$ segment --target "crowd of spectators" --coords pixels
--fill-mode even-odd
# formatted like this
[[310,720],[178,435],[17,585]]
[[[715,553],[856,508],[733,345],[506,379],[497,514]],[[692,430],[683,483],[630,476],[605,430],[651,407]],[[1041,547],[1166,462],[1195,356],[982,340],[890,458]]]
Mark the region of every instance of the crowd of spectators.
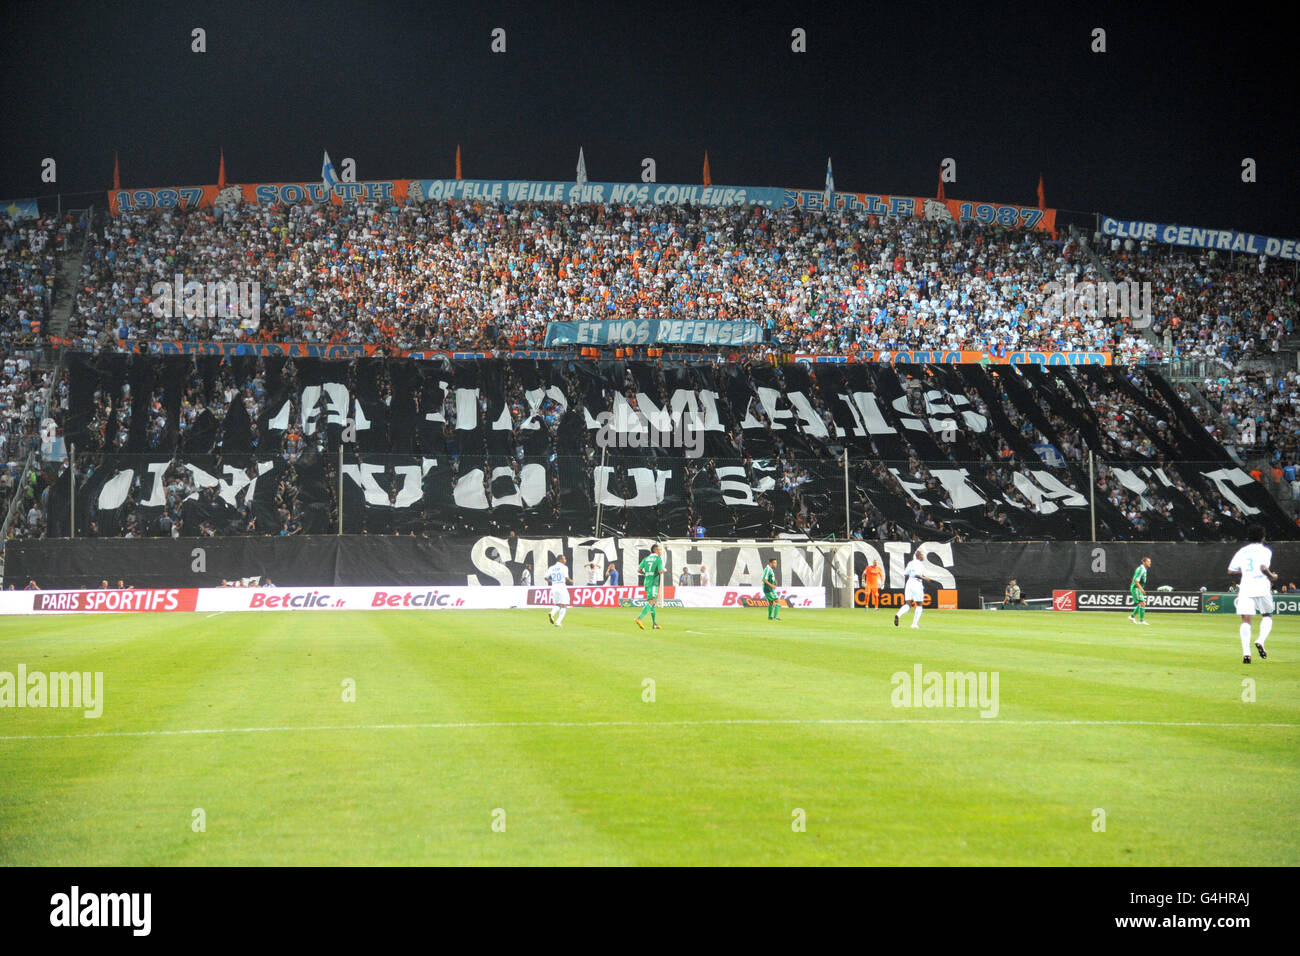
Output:
[[49,298],[58,255],[67,242],[68,233],[57,218],[13,220],[0,215],[0,347],[4,352],[38,345],[46,329],[49,311]]
[[[748,319],[764,325],[771,350],[846,353],[871,349],[1111,349],[1122,339],[1105,316],[1051,314],[1047,282],[1088,278],[1090,267],[1073,242],[1054,242],[1049,236],[917,219],[883,218],[849,210],[833,217],[793,209],[448,202],[276,207],[242,205],[213,210],[125,213],[105,222],[94,235],[84,267],[72,338],[89,347],[120,339],[234,340],[239,338],[315,342],[389,342],[401,348],[540,347],[548,321],[639,318]],[[234,316],[160,316],[151,305],[155,283],[173,284],[179,274],[185,282],[256,281],[260,290],[259,327],[251,332]]]
[[1280,376],[1263,369],[1227,371],[1218,377],[1204,380],[1201,390],[1214,410],[1216,422],[1210,430],[1222,442],[1265,453],[1272,467],[1294,466],[1300,462],[1300,373],[1290,371]]
[[1278,353],[1287,337],[1297,334],[1296,266],[1263,256],[1245,255],[1111,239],[1095,236],[1100,257],[1116,282],[1151,283],[1151,331],[1157,341],[1146,349],[1145,360],[1152,362],[1208,360],[1229,368],[1251,358]]
[[[788,209],[449,201],[397,204],[360,201],[349,205],[264,206],[240,204],[187,212],[159,210],[101,218],[90,233],[66,345],[97,351],[132,339],[380,343],[400,348],[526,348],[543,346],[546,323],[557,320],[667,318],[751,320],[763,326],[766,342],[757,354],[967,349],[1003,354],[1018,349],[1115,351],[1118,361],[1203,361],[1225,369],[1202,386],[1211,409],[1188,402],[1220,442],[1266,452],[1279,475],[1300,462],[1297,376],[1241,371],[1240,362],[1274,354],[1295,331],[1295,269],[1276,260],[1093,237],[1088,251],[1076,239],[920,218],[879,218],[848,209],[831,215]],[[40,342],[57,255],[79,237],[77,223],[51,219],[13,223],[0,218],[0,345]],[[1007,414],[1030,444],[1054,444],[1067,461],[1080,461],[1090,447],[1107,457],[1157,461],[1173,426],[1121,391],[1096,392],[1087,395],[1093,438],[1055,407],[1041,408],[1055,442],[1012,404]],[[243,402],[256,435],[265,384],[256,379],[200,396],[191,382],[176,422],[168,422],[159,394],[149,398],[151,448],[223,417],[232,402]],[[1093,254],[1114,280],[1152,284],[1150,335],[1140,322],[1109,317],[1103,307],[1067,314],[1057,307],[1050,284],[1098,283]],[[160,310],[155,284],[172,286],[181,281],[257,283],[257,323],[231,312],[186,317],[179,303]],[[103,443],[126,428],[134,401],[126,394],[103,396],[91,428]],[[1152,502],[1103,473],[1111,501],[1140,527]],[[774,476],[780,491],[798,498],[809,476],[789,461]],[[313,440],[292,427],[280,437],[278,451],[295,460]],[[799,531],[816,528],[817,512],[803,505],[794,512]],[[177,475],[167,487],[180,501],[193,490]],[[1004,458],[1014,453],[1001,438],[991,452]],[[913,471],[929,488],[938,485],[921,466]],[[6,394],[3,414],[21,418]],[[554,427],[557,409],[543,408]]]
[[[856,209],[829,215],[790,209],[449,201],[400,204],[362,202],[346,205],[271,207],[244,203],[210,210],[129,212],[103,221],[92,233],[69,337],[83,347],[96,348],[127,340],[248,340],[389,344],[401,348],[525,348],[542,346],[548,321],[639,318],[747,319],[763,325],[766,341],[760,352],[853,353],[869,350],[1110,350],[1129,362],[1207,360],[1229,363],[1276,352],[1296,329],[1294,269],[1276,260],[1093,236],[1093,250],[1113,280],[1150,286],[1146,321],[1109,315],[1105,300],[1064,307],[1054,291],[1101,282],[1079,240],[918,218],[878,218]],[[257,321],[217,306],[196,317],[153,293],[157,283],[172,286],[181,281],[257,283]]]
[[[33,499],[40,483],[34,474],[29,473],[22,487],[24,462],[28,454],[40,440],[39,425],[46,413],[43,402],[49,372],[44,379],[36,375],[28,353],[8,353],[0,364],[0,521],[6,515],[14,495],[19,493],[21,505]],[[27,524],[28,515],[24,512],[16,523]],[[28,526],[23,531],[39,532],[39,528]]]

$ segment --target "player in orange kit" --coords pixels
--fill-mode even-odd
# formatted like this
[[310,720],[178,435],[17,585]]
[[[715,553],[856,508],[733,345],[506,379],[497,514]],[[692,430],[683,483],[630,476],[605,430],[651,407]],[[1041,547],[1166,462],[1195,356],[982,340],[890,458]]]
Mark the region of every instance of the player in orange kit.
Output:
[[883,583],[883,570],[878,561],[873,560],[864,570],[862,578],[863,586],[865,590],[864,607],[869,608],[873,607],[880,609],[880,588]]

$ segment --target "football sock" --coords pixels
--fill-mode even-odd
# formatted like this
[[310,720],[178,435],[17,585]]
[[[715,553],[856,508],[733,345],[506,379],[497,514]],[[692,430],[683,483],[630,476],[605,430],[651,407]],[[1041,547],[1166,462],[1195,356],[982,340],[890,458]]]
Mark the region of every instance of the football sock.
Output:
[[567,607],[561,606],[558,611],[557,618],[557,623],[562,622],[567,611]]
[[895,616],[900,619],[907,610],[907,605],[903,603],[899,608]]
[[1243,653],[1243,656],[1249,656],[1251,651],[1251,625],[1244,621],[1240,626],[1239,630]]
[[918,604],[915,608],[914,613],[914,619],[913,623],[918,625],[923,610],[922,606]]
[[650,607],[650,612],[652,623],[657,623],[656,608],[653,604]]
[[652,612],[653,605],[648,603],[643,606],[641,613],[638,615],[638,619],[643,618],[648,613]]
[[1270,632],[1272,627],[1272,616],[1264,616],[1261,621],[1258,642],[1262,645]]

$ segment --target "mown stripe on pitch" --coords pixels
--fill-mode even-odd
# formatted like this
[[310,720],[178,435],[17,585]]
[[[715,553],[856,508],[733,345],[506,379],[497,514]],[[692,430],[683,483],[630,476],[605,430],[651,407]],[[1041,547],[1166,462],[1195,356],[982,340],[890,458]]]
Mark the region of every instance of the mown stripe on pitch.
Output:
[[1037,719],[1033,720],[924,718],[880,719],[863,718],[787,719],[740,718],[732,719],[649,721],[482,721],[378,724],[360,725],[206,728],[39,735],[0,735],[0,741],[46,740],[257,733],[278,733],[340,731],[371,731],[419,729],[563,728],[637,728],[754,725],[913,725],[1120,726],[1239,728],[1300,728],[1300,722],[1216,722],[1194,721]]

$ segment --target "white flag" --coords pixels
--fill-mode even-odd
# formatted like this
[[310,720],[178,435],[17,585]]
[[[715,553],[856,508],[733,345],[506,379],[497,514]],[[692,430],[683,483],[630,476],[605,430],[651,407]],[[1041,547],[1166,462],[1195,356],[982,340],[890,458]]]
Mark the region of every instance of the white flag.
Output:
[[830,156],[828,158],[825,187],[825,203],[828,210],[834,208],[834,182]]
[[576,180],[577,184],[582,185],[587,183],[587,174],[585,164],[585,160],[581,146],[579,156],[577,167]]

